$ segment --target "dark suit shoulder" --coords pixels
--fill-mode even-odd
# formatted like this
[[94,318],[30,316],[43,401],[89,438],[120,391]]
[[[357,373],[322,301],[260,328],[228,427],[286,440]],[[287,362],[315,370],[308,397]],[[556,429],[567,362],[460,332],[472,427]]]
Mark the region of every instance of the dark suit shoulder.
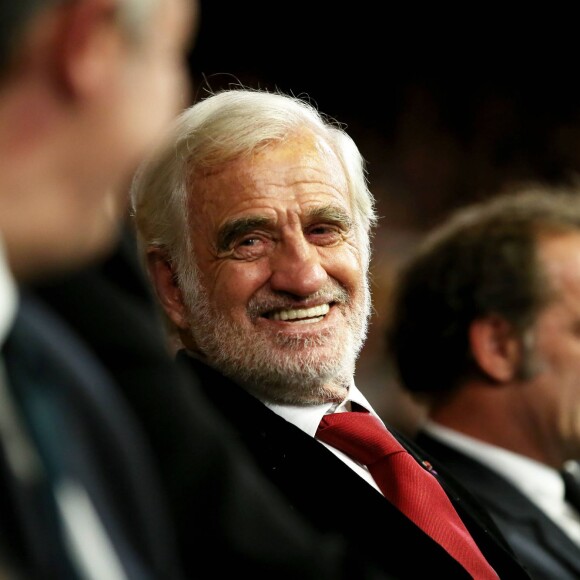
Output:
[[133,414],[117,391],[112,378],[87,345],[61,317],[30,292],[24,290],[15,323],[3,350],[7,373],[15,398],[22,409],[31,434],[51,478],[76,481],[88,495],[110,537],[119,542],[119,549],[131,568],[140,560],[139,568],[152,574],[167,573],[176,578],[180,577],[171,545],[167,510],[143,435]]
[[435,438],[424,432],[419,432],[416,439],[418,444],[444,465],[456,480],[473,494],[488,512],[515,553],[529,570],[534,578],[556,578],[564,580],[571,580],[580,577],[580,549],[551,518],[510,481],[502,475],[479,461]]

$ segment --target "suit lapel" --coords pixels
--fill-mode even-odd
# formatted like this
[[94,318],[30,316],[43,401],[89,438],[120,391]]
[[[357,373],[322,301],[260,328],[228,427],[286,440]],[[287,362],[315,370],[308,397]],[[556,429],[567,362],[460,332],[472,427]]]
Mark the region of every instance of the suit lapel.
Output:
[[[504,528],[520,530],[515,537],[523,532],[529,536],[538,546],[542,546],[566,567],[574,571],[576,576],[580,578],[580,548],[549,518],[529,499],[501,475],[472,459],[433,438],[423,432],[417,439],[418,444],[429,451],[441,463],[447,466],[464,486],[474,493],[488,510],[503,522],[504,529],[503,534],[507,537],[510,532]],[[516,538],[514,543],[521,543]]]
[[11,434],[6,442],[11,447],[5,449],[7,462],[9,494],[16,516],[16,523],[23,533],[23,546],[27,554],[26,558],[27,566],[33,566],[37,575],[40,571],[53,570],[55,577],[76,578],[75,566],[64,535],[64,520],[61,516],[57,496],[61,472],[48,451],[53,447],[63,449],[59,430],[66,427],[66,422],[60,411],[46,396],[56,379],[49,366],[44,364],[43,357],[39,356],[38,337],[28,329],[26,307],[24,311],[20,309],[12,332],[3,349],[5,360],[7,385],[4,394],[6,399],[2,405],[7,405],[10,418]]

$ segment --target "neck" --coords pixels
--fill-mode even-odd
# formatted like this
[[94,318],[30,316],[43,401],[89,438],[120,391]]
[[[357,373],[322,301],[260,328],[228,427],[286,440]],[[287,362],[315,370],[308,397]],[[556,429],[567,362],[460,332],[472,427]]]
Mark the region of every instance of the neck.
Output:
[[435,405],[429,410],[428,417],[441,425],[486,443],[500,447],[558,469],[567,458],[563,452],[561,440],[554,427],[541,420],[543,413],[534,411],[529,402],[529,398],[533,397],[533,393],[526,392],[526,388],[521,385],[505,386],[472,383],[460,387],[456,393],[441,406]]

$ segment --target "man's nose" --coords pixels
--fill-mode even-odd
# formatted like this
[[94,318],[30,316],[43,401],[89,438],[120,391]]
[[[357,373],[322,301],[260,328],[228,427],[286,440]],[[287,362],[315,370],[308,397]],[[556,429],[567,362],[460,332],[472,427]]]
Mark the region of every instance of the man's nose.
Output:
[[270,284],[272,290],[288,293],[297,296],[305,297],[318,291],[323,287],[327,279],[327,273],[321,263],[321,258],[317,247],[309,243],[303,236],[298,239],[286,240],[280,243],[270,257],[270,265],[271,269]]

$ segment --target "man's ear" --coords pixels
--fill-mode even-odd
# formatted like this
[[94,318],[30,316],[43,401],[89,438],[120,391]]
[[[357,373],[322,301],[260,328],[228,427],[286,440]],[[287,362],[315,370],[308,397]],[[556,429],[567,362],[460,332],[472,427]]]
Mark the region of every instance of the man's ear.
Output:
[[511,324],[501,317],[496,315],[491,315],[474,320],[469,327],[469,340],[472,356],[482,371],[497,382],[506,382],[511,380],[516,376],[521,356],[521,344]]
[[57,33],[55,58],[58,75],[63,88],[72,97],[87,96],[98,90],[106,90],[112,71],[118,70],[125,39],[116,18],[117,2],[113,0],[84,0],[76,2],[65,2],[61,8],[60,25]]
[[170,261],[165,252],[158,248],[150,248],[147,254],[147,267],[156,295],[166,314],[171,321],[179,328],[185,329],[188,327],[186,309],[183,300],[182,292],[177,283],[177,278]]

